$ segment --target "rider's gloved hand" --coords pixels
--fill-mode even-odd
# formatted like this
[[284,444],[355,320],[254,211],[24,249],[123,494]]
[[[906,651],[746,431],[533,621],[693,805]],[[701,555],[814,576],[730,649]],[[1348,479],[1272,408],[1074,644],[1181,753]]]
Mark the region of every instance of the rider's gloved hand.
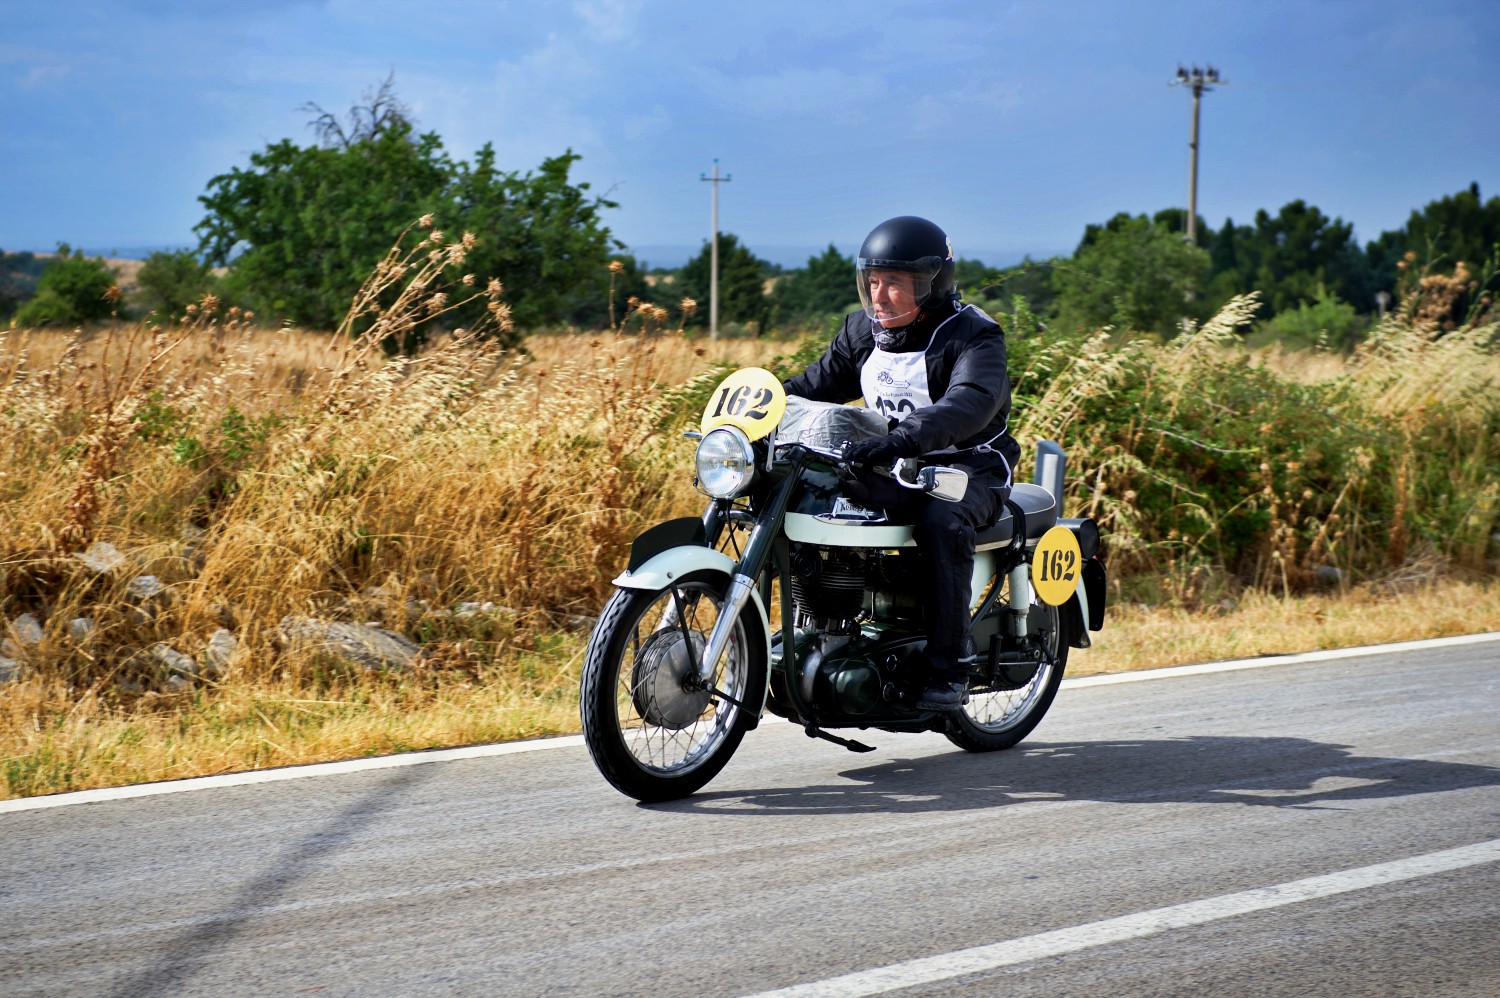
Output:
[[910,442],[905,437],[894,435],[879,437],[872,437],[850,443],[845,449],[844,458],[849,463],[870,466],[888,466],[897,458],[915,456],[916,451]]

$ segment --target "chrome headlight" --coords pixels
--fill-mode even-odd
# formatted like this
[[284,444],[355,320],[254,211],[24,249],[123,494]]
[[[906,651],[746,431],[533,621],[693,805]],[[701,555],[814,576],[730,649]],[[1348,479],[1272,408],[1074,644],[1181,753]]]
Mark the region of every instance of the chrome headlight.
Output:
[[749,486],[754,476],[754,454],[750,441],[742,431],[732,426],[720,426],[708,432],[699,442],[696,453],[696,472],[700,488],[714,498],[727,499],[741,495]]

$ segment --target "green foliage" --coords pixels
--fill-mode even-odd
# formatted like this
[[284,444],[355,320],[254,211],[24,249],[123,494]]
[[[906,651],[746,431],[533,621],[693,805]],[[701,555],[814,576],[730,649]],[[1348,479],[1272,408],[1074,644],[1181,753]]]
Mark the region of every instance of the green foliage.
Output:
[[[403,230],[419,215],[432,214],[438,228],[475,234],[466,266],[482,282],[497,277],[504,285],[513,320],[521,328],[562,321],[576,305],[576,288],[599,280],[608,261],[609,235],[600,214],[615,203],[586,195],[588,184],[571,184],[567,175],[579,157],[570,151],[544,161],[535,174],[497,170],[493,148],[486,143],[472,163],[451,161],[436,133],[418,134],[388,93],[389,81],[379,97],[357,113],[347,130],[325,113],[316,122],[324,144],[305,148],[285,139],[251,155],[249,166],[214,177],[200,200],[208,213],[196,228],[208,263],[232,266],[225,285],[228,296],[265,314],[318,328],[334,328],[348,308],[351,298]],[[455,323],[476,323],[483,305],[450,316]]]
[[46,266],[46,261],[29,252],[11,253],[0,251],[0,320],[7,319],[16,313],[23,303],[35,296],[38,278]]
[[[722,231],[718,237],[719,275],[719,317],[721,325],[728,323],[744,323],[753,325],[757,332],[763,332],[770,317],[771,301],[764,292],[764,272],[766,264],[740,243],[737,236]],[[711,258],[712,247],[706,239],[701,251],[678,272],[676,287],[681,295],[695,300],[699,306],[688,320],[690,325],[707,328],[709,321]]]
[[109,292],[116,286],[116,277],[100,258],[85,258],[81,250],[74,251],[65,243],[59,245],[57,256],[48,262],[37,281],[35,296],[22,307],[16,317],[19,326],[69,325],[107,318],[115,312],[115,304]]
[[1371,252],[1392,263],[1410,249],[1422,263],[1444,263],[1443,271],[1449,270],[1459,262],[1476,265],[1492,257],[1500,240],[1500,196],[1492,196],[1486,201],[1482,201],[1479,186],[1476,181],[1467,189],[1428,203],[1423,209],[1413,211],[1403,229],[1385,233],[1369,247]]
[[1026,448],[1042,437],[1062,440],[1073,459],[1068,507],[1099,519],[1108,533],[1112,572],[1160,574],[1181,586],[1195,569],[1227,570],[1245,584],[1292,592],[1312,585],[1318,566],[1331,564],[1368,578],[1401,564],[1418,543],[1468,564],[1481,565],[1500,502],[1493,478],[1500,470],[1500,406],[1493,401],[1493,362],[1482,353],[1480,331],[1433,341],[1417,327],[1394,324],[1362,350],[1362,364],[1346,376],[1306,385],[1253,362],[1233,341],[1255,312],[1254,301],[1239,298],[1208,326],[1159,347],[1140,340],[1112,345],[1106,336],[1055,332],[1039,343],[1025,335],[1011,337],[1017,435]]
[[779,322],[787,324],[801,324],[822,319],[830,315],[847,313],[856,306],[858,295],[855,283],[853,258],[841,254],[831,242],[823,253],[809,258],[805,268],[789,272],[777,282],[774,293],[774,302]]
[[177,318],[183,315],[187,305],[199,302],[206,295],[216,290],[217,282],[209,266],[195,254],[188,250],[154,252],[147,257],[137,276],[138,290],[134,296],[134,302],[145,313],[154,313],[163,318]]
[[591,275],[575,288],[574,303],[567,318],[571,325],[584,329],[617,328],[627,315],[629,299],[648,300],[652,297],[652,288],[640,264],[632,254],[614,256],[607,268]]
[[1061,323],[1090,330],[1109,324],[1123,330],[1156,333],[1166,338],[1176,334],[1183,319],[1200,317],[1202,289],[1209,270],[1209,253],[1185,243],[1181,237],[1141,216],[1118,215],[1102,228],[1094,227],[1067,267],[1055,270],[1051,280],[1059,295],[1058,314]]
[[1313,303],[1303,302],[1294,309],[1283,311],[1264,324],[1264,328],[1278,340],[1291,347],[1312,347],[1345,351],[1352,350],[1369,328],[1369,322],[1358,314],[1354,308],[1320,285]]

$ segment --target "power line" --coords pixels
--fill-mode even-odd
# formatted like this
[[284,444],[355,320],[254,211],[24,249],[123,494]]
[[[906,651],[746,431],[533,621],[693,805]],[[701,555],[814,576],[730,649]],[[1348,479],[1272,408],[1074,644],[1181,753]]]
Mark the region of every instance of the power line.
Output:
[[1228,81],[1221,79],[1217,69],[1210,65],[1202,69],[1195,65],[1190,71],[1179,64],[1175,78],[1168,84],[1191,86],[1193,97],[1192,112],[1190,181],[1188,211],[1186,227],[1186,238],[1189,243],[1196,245],[1196,218],[1200,103],[1202,94],[1213,89],[1213,85],[1225,85]]

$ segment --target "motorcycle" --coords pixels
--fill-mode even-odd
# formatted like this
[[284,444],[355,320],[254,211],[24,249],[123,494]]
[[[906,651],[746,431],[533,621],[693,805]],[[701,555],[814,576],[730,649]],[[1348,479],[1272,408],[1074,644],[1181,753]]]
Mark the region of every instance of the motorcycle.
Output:
[[[1063,450],[1052,440],[1039,443],[1034,483],[1015,483],[998,521],[977,532],[969,629],[978,652],[968,678],[968,699],[958,711],[926,711],[915,706],[924,684],[925,628],[912,527],[848,499],[843,452],[848,437],[887,431],[884,416],[861,408],[789,400],[776,377],[760,368],[731,373],[711,394],[697,432],[696,486],[711,498],[703,515],[669,520],[641,532],[589,639],[581,681],[580,714],[587,747],[600,772],[619,792],[647,803],[691,796],[717,775],[767,711],[800,725],[808,734],[862,753],[873,747],[832,732],[849,728],[902,732],[938,731],[964,751],[987,752],[1015,746],[1037,726],[1054,700],[1072,648],[1086,648],[1103,623],[1107,595],[1098,528],[1093,519],[1059,517],[1066,466]],[[888,470],[894,483],[944,501],[963,497],[968,476],[958,469],[903,459]]]

